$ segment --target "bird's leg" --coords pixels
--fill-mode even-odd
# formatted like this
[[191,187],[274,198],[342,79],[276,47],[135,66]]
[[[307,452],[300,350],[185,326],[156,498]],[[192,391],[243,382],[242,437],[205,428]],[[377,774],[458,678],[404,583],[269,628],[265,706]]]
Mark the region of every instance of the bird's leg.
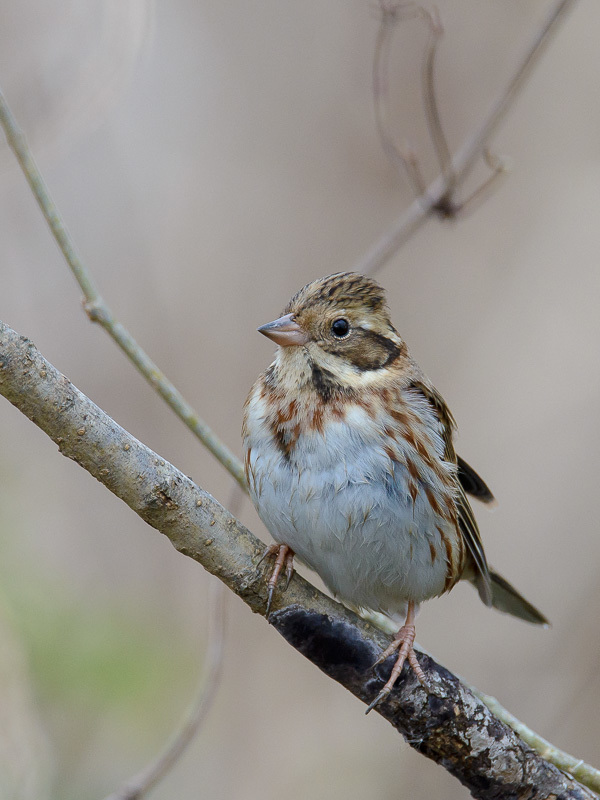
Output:
[[388,680],[373,702],[368,707],[365,713],[369,713],[382,700],[390,693],[401,673],[405,660],[407,660],[424,688],[428,690],[427,682],[423,670],[419,664],[413,647],[415,638],[415,604],[411,601],[408,606],[405,624],[399,630],[389,647],[384,650],[373,666],[383,663],[389,656],[398,651],[397,659]]
[[258,563],[257,568],[265,558],[276,556],[273,569],[267,585],[268,591],[267,605],[265,615],[269,615],[272,601],[277,582],[282,569],[285,563],[286,581],[285,589],[287,589],[292,578],[294,569],[293,565],[294,553],[287,545],[281,544],[273,544],[266,549]]

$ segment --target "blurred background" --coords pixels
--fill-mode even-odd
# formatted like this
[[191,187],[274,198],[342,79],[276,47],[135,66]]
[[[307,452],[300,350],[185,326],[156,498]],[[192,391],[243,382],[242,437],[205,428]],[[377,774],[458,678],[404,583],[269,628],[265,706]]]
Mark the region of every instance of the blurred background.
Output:
[[[279,314],[292,292],[317,276],[352,268],[413,200],[410,188],[384,156],[373,121],[371,71],[379,11],[371,0],[252,1],[47,0],[35,3],[0,0],[0,84],[22,125],[78,247],[111,307],[199,412],[238,455],[241,407],[251,383],[272,358],[272,345],[254,330]],[[600,735],[598,474],[600,466],[598,204],[600,199],[599,4],[582,0],[559,31],[494,140],[494,151],[511,155],[514,171],[469,218],[453,223],[429,222],[380,273],[397,327],[454,412],[460,428],[459,451],[487,480],[500,502],[495,513],[476,508],[489,560],[551,618],[554,627],[542,631],[484,608],[469,585],[422,607],[417,640],[443,663],[501,702],[553,743],[598,766]],[[5,400],[0,401],[0,776],[1,798],[101,798],[146,762],[165,742],[193,696],[207,641],[208,577],[70,460]],[[388,725],[293,652],[266,623],[231,595],[223,683],[202,733],[152,797],[271,798],[465,798],[468,792],[442,769],[414,753]],[[226,504],[233,482],[136,373],[105,334],[85,318],[76,286],[7,147],[0,145],[0,318],[33,340],[46,357],[117,421]],[[474,130],[550,4],[539,0],[437,0],[446,31],[438,56],[438,88],[442,119],[453,150]],[[424,121],[419,74],[427,30],[418,22],[405,22],[398,30],[390,66],[391,123],[399,141],[410,138],[428,180],[438,171]],[[239,516],[262,539],[268,536],[246,500]]]

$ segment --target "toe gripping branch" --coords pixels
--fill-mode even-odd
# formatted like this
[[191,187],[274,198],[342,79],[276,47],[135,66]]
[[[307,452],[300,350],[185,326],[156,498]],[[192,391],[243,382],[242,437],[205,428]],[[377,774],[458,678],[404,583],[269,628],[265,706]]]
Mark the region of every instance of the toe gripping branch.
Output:
[[271,558],[275,557],[275,561],[272,572],[267,583],[267,603],[265,616],[269,616],[272,603],[279,576],[285,564],[286,583],[284,591],[287,590],[294,572],[293,560],[294,558],[294,552],[287,545],[281,544],[271,544],[264,552],[257,565],[257,569],[265,558]]
[[418,661],[413,647],[416,634],[414,620],[414,605],[410,602],[405,625],[401,627],[391,644],[384,650],[373,666],[373,668],[385,662],[394,652],[398,651],[397,658],[387,682],[375,698],[367,708],[365,713],[367,714],[389,695],[401,673],[406,659],[425,690],[429,692],[429,687],[424,673]]
[[[429,692],[429,687],[424,673],[418,661],[414,650],[415,630],[414,618],[415,614],[414,603],[409,603],[405,625],[401,627],[391,643],[381,654],[373,665],[373,669],[383,663],[392,655],[397,652],[397,657],[388,680],[364,713],[368,713],[389,695],[401,674],[404,663],[407,661],[424,688]],[[287,590],[294,572],[293,560],[295,555],[289,546],[282,544],[273,544],[266,548],[257,565],[257,569],[266,558],[274,558],[274,565],[267,583],[267,601],[265,616],[269,618],[274,595],[280,575],[285,565],[286,582],[284,591]]]

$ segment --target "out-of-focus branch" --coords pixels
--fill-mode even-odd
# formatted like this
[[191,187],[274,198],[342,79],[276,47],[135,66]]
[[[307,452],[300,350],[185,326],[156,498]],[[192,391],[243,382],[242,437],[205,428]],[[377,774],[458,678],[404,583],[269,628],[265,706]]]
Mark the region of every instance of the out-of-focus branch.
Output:
[[[443,218],[454,216],[461,206],[456,200],[456,192],[461,188],[477,161],[487,149],[491,138],[502,121],[548,42],[577,0],[557,0],[535,34],[518,63],[511,78],[494,102],[480,125],[455,154],[451,162],[423,193],[418,196],[394,225],[367,253],[355,266],[356,271],[372,275],[379,271],[396,253],[405,242],[431,217],[437,216]],[[425,82],[430,88],[433,84],[433,62],[435,55],[435,38],[431,42],[425,69]],[[384,13],[381,25],[394,25],[394,18]],[[429,98],[429,116],[436,111],[434,96]],[[448,175],[453,175],[452,186],[448,185]],[[379,40],[384,35],[380,27]]]
[[178,416],[245,490],[246,486],[243,468],[239,460],[198,415],[177,389],[138,344],[124,326],[118,322],[101,296],[88,270],[78,253],[73,240],[52,198],[25,138],[2,92],[0,90],[0,123],[4,130],[7,141],[19,163],[50,229],[84,295],[84,308],[90,320],[99,323],[109,334],[138,370]]
[[[108,796],[105,800],[138,800],[154,787],[174,766],[201,728],[213,703],[220,682],[223,666],[226,608],[225,587],[221,582],[215,581],[210,584],[208,632],[208,643],[196,698],[179,728],[174,734],[161,753],[142,770],[124,783],[117,791]],[[228,505],[233,516],[237,517],[244,497],[243,489],[236,482],[232,488]]]
[[394,28],[399,21],[412,18],[427,16],[425,11],[412,3],[399,3],[395,0],[381,0],[380,5],[381,19],[376,37],[373,64],[372,82],[376,128],[384,152],[392,164],[401,172],[405,171],[414,193],[417,197],[426,190],[414,149],[407,143],[402,147],[398,146],[390,134],[389,111],[389,60]]
[[105,800],[138,800],[154,787],[166,775],[183,753],[199,730],[213,704],[222,671],[225,621],[225,592],[223,584],[219,582],[213,582],[210,587],[208,644],[198,696],[182,725],[160,755],[136,775],[125,783],[115,792],[108,796]]
[[[45,359],[31,342],[0,322],[0,392],[57,443],[62,453],[82,466],[152,526],[167,536],[176,549],[199,562],[247,603],[251,609],[264,615],[267,585],[255,566],[265,546],[221,505],[186,476],[125,431],[78,390]],[[487,800],[503,797],[592,800],[594,794],[539,756],[487,709],[458,678],[424,654],[419,655],[433,691],[427,694],[409,669],[385,703],[376,710],[396,728],[416,750],[439,763],[466,785],[475,797]],[[294,576],[286,593],[277,593],[270,621],[292,646],[368,705],[389,673],[390,660],[374,673],[371,666],[388,642],[382,632],[318,591],[298,574]]]
[[426,48],[423,69],[423,91],[425,111],[427,116],[428,128],[439,161],[441,173],[445,183],[447,196],[452,196],[456,185],[456,175],[453,168],[451,155],[444,131],[439,110],[435,81],[435,64],[439,42],[443,33],[443,27],[437,9],[427,17],[429,28],[429,41]]

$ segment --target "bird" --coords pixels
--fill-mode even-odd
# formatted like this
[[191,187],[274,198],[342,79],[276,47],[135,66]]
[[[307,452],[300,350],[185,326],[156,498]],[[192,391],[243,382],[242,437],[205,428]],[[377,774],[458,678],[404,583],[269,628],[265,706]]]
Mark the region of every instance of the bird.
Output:
[[482,477],[454,451],[455,421],[444,399],[411,356],[407,345],[392,324],[383,288],[372,278],[353,272],[339,272],[311,282],[295,293],[279,318],[257,329],[277,345],[274,362],[255,380],[244,406],[242,431],[245,472],[251,500],[274,541],[262,556],[275,558],[268,584],[267,616],[283,568],[290,584],[295,558],[316,572],[337,599],[356,611],[378,612],[404,622],[374,666],[397,654],[390,676],[368,708],[367,713],[389,695],[407,661],[425,689],[428,681],[414,651],[416,613],[421,602],[447,593],[462,579],[475,585],[483,603],[532,623],[547,626],[548,619],[488,565],[477,523],[467,495],[489,505],[495,498]]

